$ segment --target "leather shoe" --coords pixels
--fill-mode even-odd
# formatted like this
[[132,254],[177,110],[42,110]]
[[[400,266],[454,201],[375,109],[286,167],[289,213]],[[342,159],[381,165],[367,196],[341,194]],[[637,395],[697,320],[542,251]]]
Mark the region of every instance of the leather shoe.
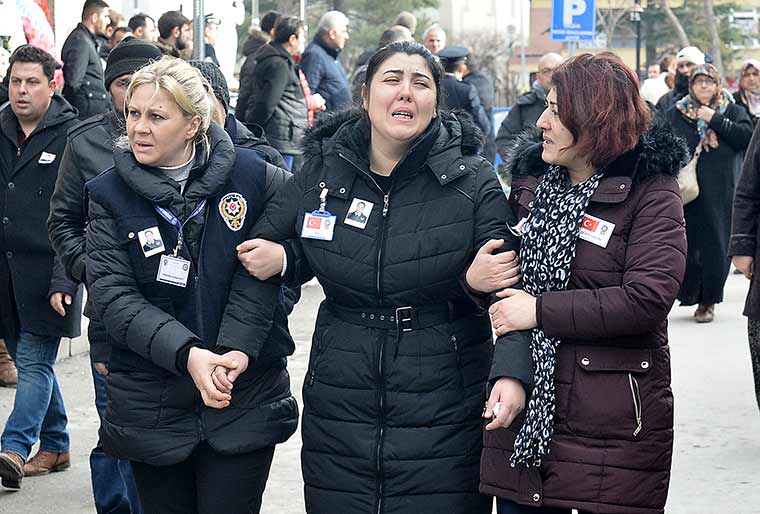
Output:
[[0,483],[6,488],[14,490],[19,490],[21,485],[21,481],[24,475],[23,466],[24,468],[24,462],[21,456],[12,452],[0,452]]
[[714,304],[704,305],[700,304],[694,314],[695,321],[698,323],[709,323],[714,321]]
[[65,452],[59,453],[42,450],[39,450],[23,467],[24,476],[31,477],[45,475],[49,473],[63,471],[70,468],[70,452]]

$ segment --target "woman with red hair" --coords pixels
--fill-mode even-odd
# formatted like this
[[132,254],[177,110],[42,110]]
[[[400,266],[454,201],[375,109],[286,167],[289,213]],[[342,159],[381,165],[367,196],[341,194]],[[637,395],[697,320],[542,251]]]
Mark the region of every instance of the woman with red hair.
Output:
[[[673,404],[666,318],[679,290],[685,266],[686,245],[683,210],[676,177],[687,156],[685,147],[666,125],[652,123],[650,112],[640,95],[636,74],[611,53],[579,55],[560,65],[553,73],[553,88],[547,96],[547,107],[536,124],[543,132],[541,140],[521,137],[507,162],[514,176],[510,200],[520,222],[513,230],[520,233],[524,290],[505,289],[489,312],[497,335],[530,329],[535,384],[525,411],[507,428],[486,427],[481,465],[481,492],[498,496],[498,513],[570,513],[573,508],[583,512],[663,514],[669,483],[673,437]],[[497,405],[489,401],[484,415],[490,417]]]

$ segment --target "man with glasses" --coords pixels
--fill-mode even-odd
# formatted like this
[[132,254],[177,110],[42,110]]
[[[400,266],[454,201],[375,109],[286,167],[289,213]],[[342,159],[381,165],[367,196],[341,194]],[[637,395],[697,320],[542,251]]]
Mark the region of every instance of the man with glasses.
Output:
[[556,53],[551,52],[542,56],[538,63],[538,73],[530,91],[519,96],[515,104],[500,126],[496,139],[496,145],[499,155],[505,160],[512,141],[518,134],[528,128],[535,127],[536,122],[545,108],[546,96],[551,87],[551,77],[554,69],[562,63],[563,57]]

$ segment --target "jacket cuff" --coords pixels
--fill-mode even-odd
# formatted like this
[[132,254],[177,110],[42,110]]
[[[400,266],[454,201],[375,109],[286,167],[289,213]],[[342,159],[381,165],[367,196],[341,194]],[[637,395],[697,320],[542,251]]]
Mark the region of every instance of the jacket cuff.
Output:
[[536,298],[536,311],[535,315],[536,315],[537,328],[541,329],[543,328],[542,319],[542,313],[543,295],[538,295]]
[[756,240],[755,236],[749,235],[735,235],[730,238],[728,250],[728,256],[748,256],[755,257],[756,253]]
[[187,375],[188,371],[187,367],[189,356],[190,350],[195,347],[200,347],[200,343],[197,341],[191,341],[182,348],[177,352],[176,367],[182,374]]
[[473,289],[467,284],[466,277],[466,271],[460,276],[459,281],[464,292],[467,297],[477,308],[479,312],[483,312],[488,309],[491,303],[498,300],[494,295],[480,293],[480,292]]
[[531,331],[514,332],[498,337],[494,349],[493,361],[488,381],[492,383],[503,377],[518,379],[529,394],[532,390],[534,383],[533,362],[531,348]]
[[49,299],[54,293],[63,293],[75,297],[78,291],[78,285],[68,278],[61,276],[56,276],[55,273],[51,279],[47,298]]
[[110,360],[112,346],[109,342],[105,341],[96,341],[90,340],[90,356],[92,362],[101,362],[108,363]]

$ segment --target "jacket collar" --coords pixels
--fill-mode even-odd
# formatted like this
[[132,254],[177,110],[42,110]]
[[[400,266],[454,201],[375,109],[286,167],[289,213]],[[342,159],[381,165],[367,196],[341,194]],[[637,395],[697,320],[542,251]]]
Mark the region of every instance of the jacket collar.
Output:
[[281,57],[287,60],[291,66],[295,64],[295,61],[292,55],[279,43],[269,42],[268,44],[264,45],[261,49],[256,55],[257,61],[260,61],[264,58],[275,56]]
[[[592,201],[607,203],[616,203],[625,200],[634,184],[646,178],[659,175],[671,176],[675,177],[688,160],[688,151],[682,139],[675,135],[669,125],[656,117],[648,132],[639,137],[639,141],[635,148],[621,155],[606,167],[605,175],[592,197]],[[549,165],[541,159],[542,149],[541,131],[533,129],[523,132],[514,141],[506,157],[507,169],[515,178],[528,177],[540,178],[548,169]]]
[[318,33],[313,39],[313,43],[320,47],[329,55],[334,59],[337,59],[340,53],[341,53],[341,49],[334,48],[328,45]]
[[98,48],[99,44],[96,35],[92,32],[81,22],[79,22],[76,28],[81,31],[88,36],[91,41],[92,41],[96,48]]
[[[55,132],[48,130],[77,118],[76,110],[60,95],[54,94],[49,107],[38,124],[25,140],[24,149],[14,169],[19,170],[38,154],[42,149],[46,147],[55,136]],[[18,134],[19,126],[17,118],[9,102],[0,111],[0,130],[5,138],[11,142],[14,148],[18,146]]]
[[[463,157],[477,154],[482,142],[482,136],[468,116],[462,116],[449,112],[442,112],[431,123],[424,133],[419,136],[412,145],[407,155],[398,165],[394,175],[398,181],[417,173],[424,168],[433,173],[438,181],[444,185],[472,171],[472,167],[479,164]],[[351,162],[354,172],[369,172],[367,151],[370,138],[370,127],[367,117],[359,110],[352,110],[320,118],[316,126],[308,131],[305,140],[305,158],[318,157],[325,159],[336,157]],[[332,176],[340,166],[326,166]]]
[[177,183],[162,173],[160,169],[142,166],[135,159],[130,149],[122,148],[115,150],[114,157],[117,172],[135,193],[153,203],[170,209],[181,219],[186,218],[200,199],[214,196],[220,192],[228,178],[235,161],[235,150],[229,137],[222,128],[213,123],[208,132],[209,149],[205,143],[197,143],[196,148],[196,158],[191,171],[191,177],[183,196]]

